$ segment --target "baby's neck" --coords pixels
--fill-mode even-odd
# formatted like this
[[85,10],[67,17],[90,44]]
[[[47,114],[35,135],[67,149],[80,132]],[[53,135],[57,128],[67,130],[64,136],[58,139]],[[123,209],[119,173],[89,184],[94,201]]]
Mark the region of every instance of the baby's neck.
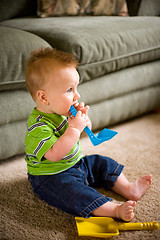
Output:
[[38,106],[37,105],[36,109],[41,112],[49,114],[55,114],[52,112],[48,109],[44,107]]

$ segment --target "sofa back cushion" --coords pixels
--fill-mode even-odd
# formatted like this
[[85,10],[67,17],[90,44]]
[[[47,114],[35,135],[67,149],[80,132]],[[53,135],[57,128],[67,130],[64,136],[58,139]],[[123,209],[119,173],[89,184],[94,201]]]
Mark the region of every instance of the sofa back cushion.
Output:
[[35,0],[4,0],[0,0],[0,21],[6,20],[11,18],[27,16],[36,15],[37,3],[37,1]]
[[18,28],[22,30],[27,31],[39,36],[51,45],[51,46],[63,51],[73,53],[76,57],[79,63],[78,69],[81,77],[81,82],[89,81],[112,72],[115,72],[128,67],[160,59],[160,17],[125,17],[103,16],[90,16],[80,17],[82,16],[70,17],[39,18],[31,18],[15,19],[4,21],[0,25],[7,26],[11,28]]

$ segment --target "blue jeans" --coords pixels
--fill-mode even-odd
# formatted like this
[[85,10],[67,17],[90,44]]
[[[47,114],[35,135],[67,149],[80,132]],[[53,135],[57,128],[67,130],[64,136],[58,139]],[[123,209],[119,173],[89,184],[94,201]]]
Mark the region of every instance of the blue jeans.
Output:
[[48,204],[61,209],[66,212],[74,215],[84,217],[86,218],[91,216],[92,211],[109,201],[112,201],[112,199],[101,194],[93,187],[103,187],[108,190],[112,188],[118,177],[121,173],[124,166],[117,163],[117,162],[110,158],[98,155],[92,155],[90,156],[85,156],[77,163],[72,167],[65,171],[61,173],[53,175],[35,176],[28,174],[28,178],[31,184],[36,195],[41,199],[47,202]]

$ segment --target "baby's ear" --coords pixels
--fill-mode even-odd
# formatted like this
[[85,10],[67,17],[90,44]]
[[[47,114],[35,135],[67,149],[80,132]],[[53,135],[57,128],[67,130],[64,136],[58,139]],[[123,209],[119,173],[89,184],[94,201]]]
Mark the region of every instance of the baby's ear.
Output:
[[37,93],[37,97],[40,102],[45,105],[48,105],[48,101],[47,94],[44,90],[39,90]]

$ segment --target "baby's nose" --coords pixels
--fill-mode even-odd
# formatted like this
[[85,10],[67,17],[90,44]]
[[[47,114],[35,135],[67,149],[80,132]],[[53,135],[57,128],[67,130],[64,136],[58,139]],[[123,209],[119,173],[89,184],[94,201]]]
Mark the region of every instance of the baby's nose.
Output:
[[76,91],[75,93],[74,100],[76,100],[80,98],[80,94]]

